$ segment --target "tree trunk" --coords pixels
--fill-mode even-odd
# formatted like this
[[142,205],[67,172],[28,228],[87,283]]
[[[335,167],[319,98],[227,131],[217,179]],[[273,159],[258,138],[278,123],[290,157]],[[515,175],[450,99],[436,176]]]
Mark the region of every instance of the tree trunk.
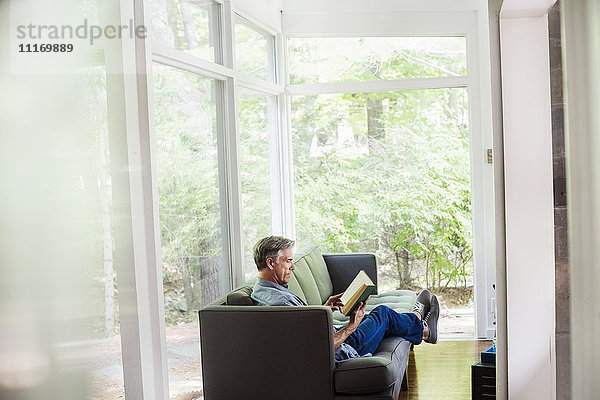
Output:
[[203,306],[210,303],[218,298],[220,294],[220,274],[222,263],[222,255],[216,255],[218,256],[207,257],[201,262],[200,271],[201,291],[202,297],[201,301]]
[[192,278],[190,272],[190,264],[191,262],[190,257],[179,257],[179,265],[182,281],[184,292],[184,297],[186,305],[186,311],[194,308],[194,294],[192,288]]
[[173,44],[175,49],[182,50],[182,44],[179,35],[178,20],[177,15],[179,15],[177,5],[174,0],[166,0],[166,8],[167,22],[171,30],[173,37]]
[[177,34],[176,27],[176,23],[173,19],[172,11],[169,10],[173,7],[172,0],[171,1],[157,2],[154,6],[161,9],[156,11],[155,15],[153,15],[153,25],[155,25],[153,31],[153,39],[162,44],[169,45],[172,41],[169,35],[169,29],[173,37],[173,41],[172,45],[176,46],[176,40]]
[[383,100],[380,98],[372,98],[368,95],[366,104],[367,112],[367,131],[369,150],[372,153],[377,150],[379,142],[385,137],[385,132],[383,120]]
[[211,289],[204,287],[203,277],[204,271],[207,267],[207,260],[213,259],[210,257],[182,257],[180,263],[182,279],[187,310],[192,311],[199,310],[203,305],[207,304],[205,301],[205,293]]
[[429,254],[427,254],[425,258],[426,266],[425,264],[426,274],[426,288],[429,288],[429,277],[430,269]]
[[396,261],[396,268],[398,283],[398,289],[402,288],[403,287],[403,283],[402,281],[403,277],[402,270],[402,266],[399,252],[395,251],[394,250],[394,254]]
[[180,0],[180,6],[184,28],[185,33],[188,46],[189,50],[199,48],[199,43],[196,35],[196,31],[189,6],[184,0]]
[[407,249],[403,248],[401,251],[402,267],[402,271],[403,275],[402,279],[405,286],[410,284],[412,280],[410,274],[410,266],[409,253]]

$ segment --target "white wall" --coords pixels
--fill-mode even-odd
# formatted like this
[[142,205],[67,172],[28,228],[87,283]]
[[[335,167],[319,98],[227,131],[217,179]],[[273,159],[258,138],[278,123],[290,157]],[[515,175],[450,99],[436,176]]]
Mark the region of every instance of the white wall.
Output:
[[507,318],[508,342],[508,396],[511,400],[526,399],[555,399],[554,314],[554,266],[551,121],[547,15],[518,17],[513,9],[507,18],[502,14],[500,21],[504,139],[506,239]]

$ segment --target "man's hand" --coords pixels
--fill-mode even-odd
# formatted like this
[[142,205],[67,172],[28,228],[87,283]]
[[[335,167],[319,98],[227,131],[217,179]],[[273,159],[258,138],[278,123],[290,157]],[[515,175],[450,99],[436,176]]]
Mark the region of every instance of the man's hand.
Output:
[[343,306],[343,304],[340,299],[343,294],[344,293],[340,293],[340,294],[333,296],[329,297],[329,299],[325,302],[324,306],[328,306],[333,310],[331,311],[336,311],[336,310],[340,311]]
[[350,317],[350,320],[349,325],[353,326],[355,330],[356,329],[365,316],[366,307],[369,299],[370,299],[370,295],[365,301],[364,303],[360,303],[358,307],[354,310]]
[[[365,315],[366,306],[370,297],[365,300],[365,303],[360,303],[356,310],[351,314],[349,323],[334,333],[334,345],[336,349],[345,341],[347,337],[355,331],[360,323],[363,319]],[[331,297],[333,298],[340,296],[340,295]],[[331,300],[330,298],[326,304]]]

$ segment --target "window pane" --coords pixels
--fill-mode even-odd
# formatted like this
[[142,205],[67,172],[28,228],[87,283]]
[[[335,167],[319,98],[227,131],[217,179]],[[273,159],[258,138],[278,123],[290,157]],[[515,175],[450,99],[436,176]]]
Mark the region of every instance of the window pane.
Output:
[[253,258],[253,247],[257,240],[272,233],[272,199],[271,154],[278,154],[270,148],[272,130],[275,126],[272,116],[276,111],[275,97],[266,95],[240,88],[238,102],[240,141],[239,142],[241,186],[242,190],[242,219],[243,239],[244,271],[246,280],[258,274]]
[[227,286],[227,271],[224,264],[222,221],[220,205],[216,118],[216,95],[217,85],[215,80],[155,63],[153,67],[157,171],[162,252],[163,278],[170,390],[171,394],[201,390],[201,379],[197,311],[223,294],[222,288]]
[[287,42],[290,83],[295,84],[374,80],[387,80],[450,76],[463,76],[467,74],[466,61],[466,37],[366,37],[364,38],[289,38]]
[[235,20],[235,39],[236,67],[239,71],[258,78],[274,82],[274,37],[262,31],[245,19],[236,15]]
[[152,40],[156,43],[176,49],[210,61],[221,62],[220,57],[216,55],[219,48],[220,27],[219,5],[209,0],[150,0],[152,31]]
[[298,247],[317,244],[325,252],[367,251],[377,254],[381,289],[427,287],[439,292],[463,294],[464,307],[471,310],[461,333],[474,334],[474,321],[472,312],[472,262],[470,164],[470,143],[468,123],[468,98],[466,89],[457,88],[362,94],[304,96],[292,98],[292,116],[296,225]]

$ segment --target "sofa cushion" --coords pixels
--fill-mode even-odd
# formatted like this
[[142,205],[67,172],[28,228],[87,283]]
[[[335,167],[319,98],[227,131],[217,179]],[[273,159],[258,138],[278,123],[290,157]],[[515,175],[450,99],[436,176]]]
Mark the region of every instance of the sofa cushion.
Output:
[[327,266],[320,250],[316,245],[302,250],[296,256],[297,259],[301,258],[306,261],[311,271],[317,285],[322,305],[333,293],[333,286]]
[[295,254],[294,263],[295,269],[293,274],[297,279],[306,297],[306,301],[308,305],[322,305],[321,296],[316,281],[308,264],[309,257],[307,257],[311,249],[304,249]]
[[292,274],[290,280],[288,283],[288,287],[290,291],[291,291],[299,297],[307,304],[308,304],[308,302],[305,294],[300,284],[292,272]]
[[349,360],[340,364],[334,371],[335,387],[336,392],[347,394],[364,394],[382,391],[395,384],[399,384],[398,379],[403,376],[404,371],[408,357],[410,346],[410,342],[400,337],[391,337],[383,340],[376,352],[372,357],[366,357]]

